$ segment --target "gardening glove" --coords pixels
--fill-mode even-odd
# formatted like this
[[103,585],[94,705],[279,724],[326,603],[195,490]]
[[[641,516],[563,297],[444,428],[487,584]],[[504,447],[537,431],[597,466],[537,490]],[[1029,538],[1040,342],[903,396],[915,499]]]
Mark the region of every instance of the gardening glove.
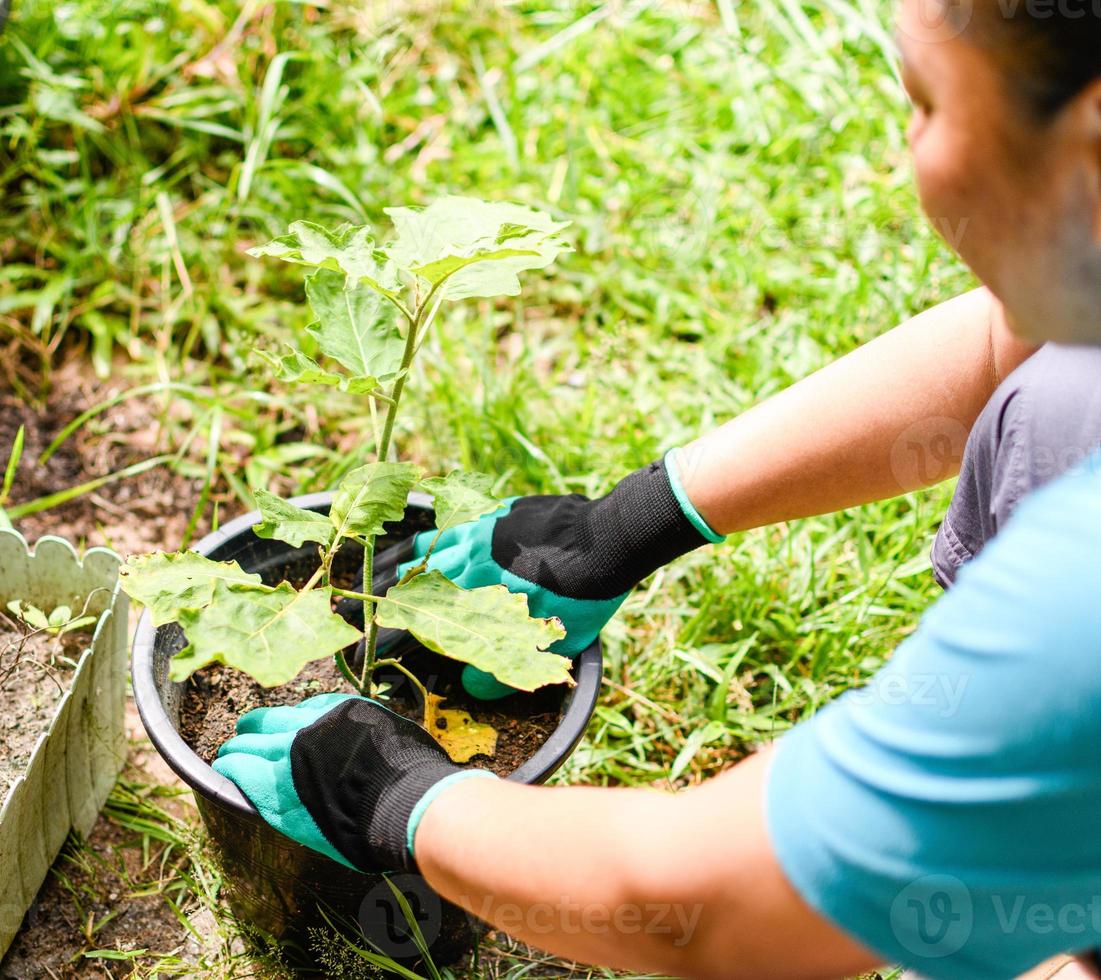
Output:
[[236,783],[267,823],[289,837],[353,869],[364,871],[416,870],[411,846],[420,817],[444,787],[466,778],[498,778],[489,771],[456,767],[424,729],[372,700],[338,693],[314,696],[294,706],[260,708],[243,715],[237,722],[237,735],[222,744],[212,768]]
[[[662,459],[627,476],[606,496],[595,501],[578,494],[509,498],[500,510],[443,532],[427,564],[466,589],[503,583],[510,591],[527,594],[531,616],[560,619],[568,634],[550,649],[572,658],[589,646],[626,598],[631,589],[658,568],[706,543],[724,540],[707,525],[688,498],[681,483],[674,449]],[[491,675],[468,665],[461,676],[467,693],[488,701],[514,692]],[[412,559],[397,567],[399,577],[423,559],[436,533],[425,530],[413,538]]]

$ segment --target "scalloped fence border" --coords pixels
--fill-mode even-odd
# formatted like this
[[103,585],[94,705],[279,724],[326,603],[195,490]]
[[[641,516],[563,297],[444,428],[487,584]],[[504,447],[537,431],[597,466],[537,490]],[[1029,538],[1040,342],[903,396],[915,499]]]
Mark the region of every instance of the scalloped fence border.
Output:
[[106,548],[91,548],[81,557],[67,541],[53,536],[41,537],[32,550],[19,532],[0,528],[0,606],[16,598],[49,610],[63,603],[79,609],[90,596],[89,613],[100,616],[90,645],[83,653],[47,730],[39,738],[24,772],[9,786],[0,808],[0,957],[7,950],[71,828],[82,834],[89,833],[127,757],[124,721],[127,669],[128,603],[118,583],[119,557]]

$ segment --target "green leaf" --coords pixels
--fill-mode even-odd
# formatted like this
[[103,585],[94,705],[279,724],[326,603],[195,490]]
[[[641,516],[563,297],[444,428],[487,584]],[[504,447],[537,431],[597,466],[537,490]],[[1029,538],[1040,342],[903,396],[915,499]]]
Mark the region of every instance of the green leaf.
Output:
[[341,390],[352,394],[368,394],[379,391],[379,379],[369,376],[364,377],[348,377],[342,379]]
[[293,263],[341,272],[347,277],[349,285],[364,284],[386,296],[395,297],[400,289],[388,264],[386,254],[375,246],[369,227],[344,224],[332,231],[310,221],[296,221],[289,226],[288,234],[279,237],[264,245],[249,249],[247,253],[255,257],[272,256]]
[[212,662],[199,655],[193,646],[190,644],[173,656],[169,663],[168,678],[174,682],[184,682],[197,670]]
[[25,434],[25,426],[21,424],[16,433],[6,466],[2,484],[0,488],[0,504],[8,499],[22,454],[24,446]]
[[271,366],[276,377],[280,380],[297,383],[312,383],[330,386],[339,386],[344,380],[342,375],[324,369],[314,360],[300,351],[293,349],[282,355],[274,355],[261,349],[256,352]]
[[62,625],[58,630],[59,635],[64,635],[68,633],[84,629],[94,624],[98,621],[96,616],[89,615],[70,620]]
[[46,614],[35,606],[29,603],[25,604],[18,600],[12,600],[7,605],[8,610],[27,626],[35,630],[43,630],[48,628],[50,624]]
[[333,387],[352,394],[370,393],[379,388],[379,379],[369,376],[349,377],[339,373],[328,371],[307,355],[292,348],[288,353],[278,356],[262,350],[256,351],[273,369],[274,376],[281,380],[293,383],[313,383]]
[[408,495],[420,476],[420,468],[411,463],[373,462],[361,466],[347,474],[337,488],[329,516],[338,536],[369,536],[382,534],[384,522],[400,520],[404,516]]
[[132,598],[147,607],[155,626],[176,621],[183,609],[198,609],[209,605],[217,583],[231,583],[261,586],[262,581],[259,575],[245,572],[236,562],[215,562],[191,550],[177,554],[157,553],[129,558],[120,571],[122,589]]
[[421,487],[434,498],[436,527],[442,531],[500,509],[501,503],[490,491],[493,480],[488,475],[454,470],[445,477],[435,477],[421,481]]
[[374,290],[366,286],[346,286],[341,274],[322,267],[306,278],[306,294],[319,322],[307,328],[316,338],[323,352],[337,361],[357,377],[383,378],[392,375],[400,369],[404,347],[404,342],[397,328],[392,309]]
[[219,662],[243,671],[265,687],[272,687],[292,681],[308,662],[330,656],[358,640],[361,634],[331,610],[331,589],[320,588],[300,593],[285,581],[274,589],[264,590],[220,582],[216,584],[211,602],[205,609],[183,609],[178,618],[190,644],[171,664],[170,679],[181,680],[200,667]]
[[492,203],[460,196],[449,196],[438,200],[427,208],[390,208],[385,211],[392,219],[398,234],[397,240],[387,247],[387,252],[398,268],[421,278],[433,285],[444,282],[440,292],[449,299],[517,295],[520,291],[518,272],[544,268],[570,246],[558,236],[568,223],[556,222],[544,213],[518,205],[500,202]]
[[308,541],[316,542],[326,547],[332,544],[336,532],[327,515],[298,507],[263,489],[258,489],[253,494],[264,522],[252,526],[254,533],[261,538],[281,540],[295,547],[300,547]]
[[558,620],[535,619],[529,616],[526,595],[510,593],[504,586],[488,586],[470,590],[460,588],[434,569],[390,589],[377,605],[375,620],[382,626],[409,630],[429,649],[488,672],[505,684],[528,692],[551,683],[572,683],[569,658],[546,652],[547,647],[566,635]]

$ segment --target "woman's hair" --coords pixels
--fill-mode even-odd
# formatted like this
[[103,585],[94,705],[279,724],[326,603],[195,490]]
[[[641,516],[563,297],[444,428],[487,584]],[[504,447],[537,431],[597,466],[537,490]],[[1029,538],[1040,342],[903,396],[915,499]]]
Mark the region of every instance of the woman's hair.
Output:
[[1101,0],[964,0],[942,0],[948,9],[947,14],[966,38],[991,52],[1032,113],[1042,120],[1054,115],[1094,80],[1101,78]]

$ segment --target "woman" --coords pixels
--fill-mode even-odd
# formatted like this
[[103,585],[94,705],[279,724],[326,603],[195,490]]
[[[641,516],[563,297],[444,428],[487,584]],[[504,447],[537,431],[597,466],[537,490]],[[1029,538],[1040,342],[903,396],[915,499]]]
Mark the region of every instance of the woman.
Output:
[[[1096,351],[1048,348],[998,387],[1043,341],[1101,346],[1101,13],[1092,7],[980,0],[969,10],[936,0],[904,0],[900,23],[905,82],[915,104],[910,136],[924,208],[938,226],[963,229],[958,251],[987,286],[904,325],[680,451],[629,477],[603,500],[535,496],[454,532],[433,561],[464,585],[497,581],[529,594],[534,611],[563,618],[572,650],[594,636],[632,585],[662,563],[731,531],[881,498],[950,476],[957,464],[934,448],[973,429],[964,479],[934,557],[942,582],[958,581],[866,689],[849,693],[784,738],[701,787],[673,796],[633,790],[522,787],[456,770],[420,729],[366,699],[332,695],[245,716],[217,763],[284,832],[355,867],[418,868],[435,890],[522,939],[577,960],[698,977],[847,976],[895,960],[936,978],[1009,977],[1057,953],[1093,950],[1101,940],[1101,556],[1101,455],[1081,456],[1098,443],[1085,402],[1101,375]],[[467,685],[487,697],[500,692],[473,673]],[[1062,461],[1037,465],[1037,446]]]

